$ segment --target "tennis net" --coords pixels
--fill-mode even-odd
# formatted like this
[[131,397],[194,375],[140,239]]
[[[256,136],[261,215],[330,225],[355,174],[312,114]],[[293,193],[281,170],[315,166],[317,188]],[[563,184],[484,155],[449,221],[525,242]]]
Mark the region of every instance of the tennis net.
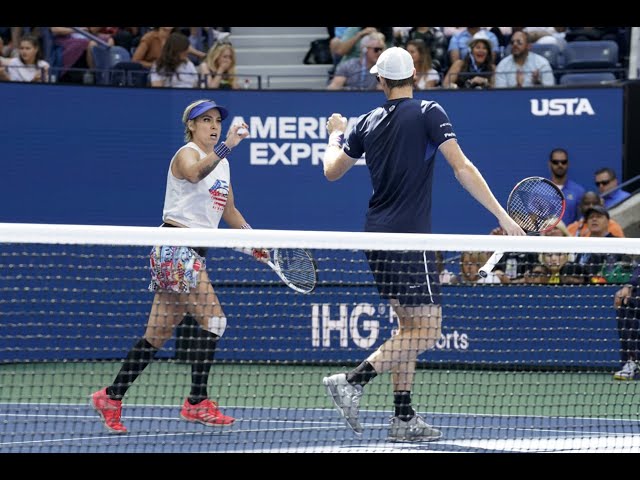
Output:
[[[638,239],[474,236],[244,230],[216,230],[70,225],[0,224],[0,452],[317,452],[438,451],[505,452],[640,451],[640,418],[634,402],[640,390],[634,359],[640,344],[640,311],[633,295],[622,308],[614,308],[614,295],[632,279],[640,250]],[[398,252],[435,252],[424,257],[440,289],[443,308],[443,328],[432,349],[420,355],[412,393],[413,406],[427,422],[442,430],[442,439],[432,442],[389,441],[390,417],[395,413],[390,374],[381,374],[367,385],[359,407],[363,434],[356,436],[344,423],[324,389],[323,377],[351,370],[398,330],[398,319],[386,300],[380,298],[365,252],[375,250]],[[228,322],[217,346],[207,393],[235,423],[224,428],[183,421],[180,409],[192,386],[191,366],[201,330],[192,314],[185,315],[165,345],[128,390],[123,401],[122,422],[129,431],[124,435],[109,435],[91,405],[90,395],[112,383],[129,351],[144,334],[155,295],[148,288],[150,280],[149,252],[154,245],[206,247],[207,270]],[[312,294],[302,294],[289,289],[270,268],[237,248],[306,248],[316,260],[319,282]],[[477,268],[494,250],[509,252],[494,274],[478,283]]]

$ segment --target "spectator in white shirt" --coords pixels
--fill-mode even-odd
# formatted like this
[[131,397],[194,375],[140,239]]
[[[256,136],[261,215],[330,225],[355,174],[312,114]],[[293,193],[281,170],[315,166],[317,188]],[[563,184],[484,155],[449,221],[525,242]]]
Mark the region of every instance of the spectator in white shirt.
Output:
[[162,49],[160,57],[153,65],[150,75],[151,85],[155,87],[196,88],[198,81],[198,74],[194,65],[188,57],[190,45],[188,38],[181,33],[172,33],[166,41]]
[[511,54],[503,59],[496,68],[495,83],[495,88],[520,87],[528,87],[541,85],[546,86],[551,86],[555,85],[555,80],[552,69],[548,61],[542,56],[530,51],[530,44],[528,34],[522,31],[516,31],[511,38]]
[[6,71],[3,74],[0,67],[0,79],[21,82],[48,82],[49,64],[42,59],[42,55],[38,40],[35,36],[27,35],[20,39],[18,48],[19,56],[9,59],[1,59]]

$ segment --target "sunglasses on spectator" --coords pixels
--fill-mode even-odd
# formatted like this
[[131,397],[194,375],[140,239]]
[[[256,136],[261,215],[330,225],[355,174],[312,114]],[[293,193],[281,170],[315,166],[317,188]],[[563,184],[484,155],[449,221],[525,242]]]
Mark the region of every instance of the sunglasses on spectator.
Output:
[[610,183],[612,179],[607,179],[609,180],[595,181],[595,185],[598,186],[602,186],[606,185]]
[[553,159],[549,161],[554,165],[566,165],[568,162],[568,160],[555,160]]
[[374,50],[375,53],[379,53],[383,51],[385,49],[382,47],[368,47],[366,48]]

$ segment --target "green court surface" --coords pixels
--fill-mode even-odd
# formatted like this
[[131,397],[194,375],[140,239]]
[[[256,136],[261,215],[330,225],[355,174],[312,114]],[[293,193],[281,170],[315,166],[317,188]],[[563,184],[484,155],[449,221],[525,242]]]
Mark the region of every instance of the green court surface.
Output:
[[[608,372],[517,372],[466,370],[421,369],[416,374],[413,402],[420,411],[460,414],[519,415],[554,417],[584,417],[640,419],[636,402],[640,389],[640,382],[616,382]],[[211,368],[209,395],[223,406],[286,408],[331,408],[322,386],[322,377],[345,369],[333,366],[318,366],[219,364]],[[88,362],[9,364],[0,364],[0,403],[88,403],[89,394],[109,384],[120,366],[120,362]],[[190,381],[190,367],[183,363],[161,360],[150,365],[130,389],[124,403],[133,404],[180,405],[188,392]],[[380,375],[367,386],[361,405],[363,409],[391,411],[392,399],[389,375]]]

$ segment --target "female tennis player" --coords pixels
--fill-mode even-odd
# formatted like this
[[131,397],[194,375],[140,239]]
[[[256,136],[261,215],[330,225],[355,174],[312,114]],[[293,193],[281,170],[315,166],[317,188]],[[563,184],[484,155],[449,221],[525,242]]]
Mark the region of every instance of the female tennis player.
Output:
[[[121,422],[122,400],[129,388],[151,361],[187,313],[195,318],[202,330],[191,353],[191,392],[182,405],[180,416],[185,420],[215,427],[231,426],[236,419],[221,412],[216,402],[210,400],[207,391],[208,376],[217,342],[225,332],[227,320],[206,270],[206,249],[157,245],[150,253],[151,281],[149,288],[155,295],[144,335],[130,350],[112,384],[92,394],[92,404],[111,433],[125,434],[128,430]],[[218,143],[222,133],[222,122],[228,115],[228,110],[211,100],[198,100],[187,106],[182,117],[187,143],[179,149],[171,160],[168,173],[163,214],[163,227],[218,228],[221,217],[230,228],[251,228],[235,205],[233,192],[230,181],[230,168],[227,158],[231,150],[249,135],[246,124],[235,124],[230,127],[224,142]],[[266,261],[269,252],[257,249],[252,252],[257,259]]]

